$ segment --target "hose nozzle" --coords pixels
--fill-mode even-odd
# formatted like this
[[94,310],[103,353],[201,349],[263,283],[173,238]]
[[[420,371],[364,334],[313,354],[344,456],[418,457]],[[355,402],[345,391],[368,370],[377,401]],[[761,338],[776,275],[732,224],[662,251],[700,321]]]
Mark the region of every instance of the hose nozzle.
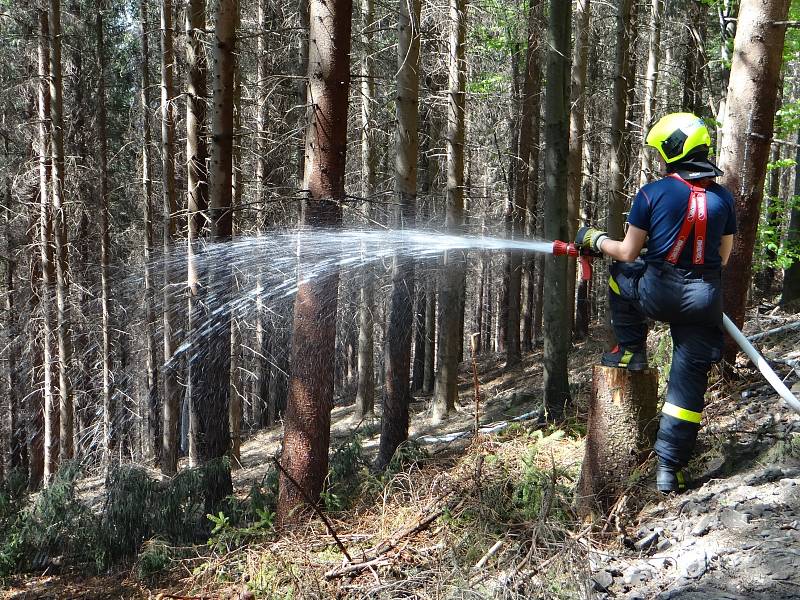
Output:
[[568,243],[561,241],[557,240],[553,242],[552,252],[554,256],[563,256],[578,257],[580,253],[577,247],[574,243]]

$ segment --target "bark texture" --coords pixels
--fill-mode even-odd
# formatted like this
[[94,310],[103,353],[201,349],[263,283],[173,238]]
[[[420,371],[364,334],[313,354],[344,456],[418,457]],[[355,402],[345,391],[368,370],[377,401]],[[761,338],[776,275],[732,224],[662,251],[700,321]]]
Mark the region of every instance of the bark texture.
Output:
[[[394,229],[403,229],[414,226],[417,190],[417,169],[419,142],[418,125],[419,120],[418,109],[420,53],[420,32],[419,25],[421,4],[419,0],[400,0],[399,9],[397,62],[398,67],[396,100],[397,122],[395,137],[395,208],[393,216]],[[412,258],[398,253],[393,257],[392,274],[392,286],[386,344],[386,390],[384,398],[379,451],[375,466],[381,470],[388,465],[396,449],[408,436],[409,408],[411,397],[410,383],[412,318],[414,295],[414,264]]]
[[[545,239],[564,240],[568,234],[566,197],[567,173],[563,166],[566,162],[568,153],[569,123],[570,20],[571,4],[555,0],[551,0],[548,39],[549,49],[547,67],[546,111],[545,196],[544,233]],[[544,400],[549,420],[559,420],[563,415],[565,406],[570,400],[567,366],[570,340],[565,332],[569,331],[569,317],[567,293],[567,262],[565,258],[548,255],[544,257],[544,279],[547,283],[543,291],[544,352]]]
[[645,460],[652,449],[658,427],[658,370],[652,369],[641,372],[632,372],[622,369],[594,365],[585,454],[577,490],[578,511],[584,516],[596,513],[605,514],[620,495],[626,491],[631,483],[630,478]]
[[[795,303],[800,297],[800,260],[795,260],[789,268],[784,270],[784,276],[781,301],[782,305],[789,305]],[[795,205],[791,211],[790,221],[787,236],[786,243],[797,247],[800,243],[800,206]],[[796,163],[795,168],[794,195],[800,197],[800,131],[797,136],[797,145],[795,157]]]
[[[728,94],[727,114],[723,129],[723,144],[719,162],[724,174],[719,182],[734,194],[738,229],[731,256],[725,269],[724,310],[740,329],[743,323],[747,295],[752,275],[752,259],[764,188],[764,184],[773,130],[777,90],[786,26],[772,25],[772,21],[786,21],[790,2],[786,0],[743,0],[740,8]],[[725,358],[731,361],[738,349],[729,337],[726,341]]]
[[[282,465],[313,501],[318,501],[328,469],[328,455],[335,366],[335,329],[338,280],[338,270],[300,284],[295,302],[289,395],[285,419]],[[341,202],[344,196],[344,180],[346,156],[346,128],[340,125],[347,122],[352,4],[351,0],[311,0],[308,75],[308,100],[311,111],[311,120],[307,129],[304,184],[307,196],[303,204],[303,224],[313,233],[313,228],[337,226],[341,223]],[[283,473],[279,485],[277,523],[285,525],[297,520],[304,501],[303,495]],[[299,275],[302,282],[304,266],[301,262]]]

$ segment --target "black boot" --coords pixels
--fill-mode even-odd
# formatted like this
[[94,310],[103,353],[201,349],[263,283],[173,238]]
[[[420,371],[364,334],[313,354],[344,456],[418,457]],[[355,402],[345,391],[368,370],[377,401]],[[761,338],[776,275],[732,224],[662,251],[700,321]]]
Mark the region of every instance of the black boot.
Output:
[[611,351],[604,353],[600,362],[604,366],[620,368],[626,368],[631,371],[642,371],[648,369],[648,360],[646,350],[630,350],[617,345]]
[[663,493],[681,493],[687,490],[689,486],[689,478],[687,472],[683,469],[679,469],[661,464],[657,467],[656,476],[656,486],[658,490]]

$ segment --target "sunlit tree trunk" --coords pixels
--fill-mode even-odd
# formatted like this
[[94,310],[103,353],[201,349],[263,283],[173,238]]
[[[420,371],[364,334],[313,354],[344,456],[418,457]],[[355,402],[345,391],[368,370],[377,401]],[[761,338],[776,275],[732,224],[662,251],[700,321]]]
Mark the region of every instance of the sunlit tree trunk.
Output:
[[[419,113],[418,108],[420,53],[420,0],[400,0],[399,10],[397,58],[397,87],[396,98],[397,126],[395,136],[395,208],[393,216],[394,229],[413,228],[417,195],[417,169],[419,142],[418,131]],[[376,462],[376,468],[386,468],[396,449],[408,437],[409,407],[411,398],[410,383],[412,316],[414,297],[414,265],[413,258],[397,253],[393,257],[389,320],[387,326],[386,353],[386,391],[384,396],[379,453]]]
[[105,86],[105,55],[103,15],[103,0],[97,0],[96,11],[96,31],[98,78],[97,117],[98,153],[100,176],[100,254],[101,286],[103,405],[104,453],[104,461],[107,466],[112,463],[117,440],[116,423],[116,408],[113,403],[112,378],[110,286],[109,276],[110,258],[109,204]]
[[[188,312],[187,336],[195,336],[197,328],[202,328],[207,316],[206,296],[208,274],[203,264],[203,250],[201,246],[201,237],[206,229],[208,202],[208,174],[206,168],[208,153],[206,146],[207,68],[203,39],[206,27],[205,0],[190,0],[187,6],[185,27],[186,37],[187,88],[186,99],[186,138],[188,225],[187,256]],[[197,398],[204,396],[205,375],[206,367],[200,363],[206,359],[204,354],[189,362],[189,383],[187,391],[190,417],[190,442],[189,446],[190,464],[198,464],[195,430],[200,409]],[[199,344],[195,344],[191,352],[200,353]]]
[[[447,172],[445,228],[451,233],[458,234],[463,230],[464,216],[464,156],[466,65],[465,52],[466,30],[466,3],[462,0],[449,0],[449,82],[446,144],[447,154]],[[458,394],[457,387],[458,368],[461,357],[461,307],[463,303],[465,259],[463,251],[446,251],[444,258],[444,268],[440,280],[439,303],[441,308],[439,345],[440,367],[437,373],[433,405],[433,422],[441,421],[454,409]]]
[[175,313],[174,287],[176,276],[171,260],[177,228],[177,196],[175,186],[175,119],[174,58],[172,12],[172,0],[161,0],[161,147],[164,217],[163,250],[164,286],[162,306],[163,314],[163,328],[164,360],[167,365],[163,374],[163,423],[161,461],[161,471],[166,474],[174,474],[177,469],[178,434],[180,393],[176,366],[172,361],[176,348],[177,317]]
[[[568,235],[566,201],[567,173],[561,166],[566,163],[569,143],[569,108],[570,22],[571,4],[557,0],[551,0],[548,36],[548,51],[545,121],[546,125],[544,234],[546,239],[563,240]],[[567,262],[563,257],[544,256],[544,279],[546,283],[543,300],[544,340],[544,400],[549,420],[559,420],[563,415],[565,406],[570,400],[567,368],[569,347],[569,323],[566,293]]]
[[[376,189],[377,150],[375,125],[373,115],[373,105],[375,101],[374,64],[372,44],[375,15],[373,0],[361,0],[362,23],[364,51],[361,66],[362,73],[361,88],[361,166],[362,196],[364,200],[361,204],[363,222],[367,228],[372,226],[373,213],[372,206]],[[374,371],[374,321],[373,312],[375,308],[374,269],[370,263],[362,266],[358,320],[358,379],[355,404],[354,419],[360,421],[374,413],[375,380]]]
[[630,54],[629,24],[631,20],[633,8],[633,0],[620,0],[616,20],[616,48],[614,66],[613,99],[611,110],[611,156],[609,180],[609,205],[607,230],[611,238],[619,240],[623,238],[624,213],[626,209],[626,199],[624,191],[625,177],[625,142],[627,103],[629,83],[626,79]]
[[[49,87],[50,83],[50,40],[48,10],[40,10],[39,15],[39,107],[39,145],[40,205],[39,239],[42,277],[41,278],[40,303],[42,318],[42,348],[43,408],[44,422],[43,475],[45,483],[49,481],[57,466],[59,446],[59,414],[52,378],[54,363],[53,333],[51,328],[55,320],[52,303],[55,280],[55,275],[52,220],[50,200],[50,182],[52,169],[51,158],[51,99]],[[34,480],[35,473],[31,472],[31,479]],[[32,456],[32,468],[35,460]]]
[[148,453],[159,461],[161,446],[161,418],[159,411],[158,373],[157,366],[158,359],[154,327],[154,295],[151,259],[153,247],[153,214],[150,145],[151,141],[150,120],[149,35],[148,0],[141,0],[140,5],[141,36],[142,51],[140,105],[142,112],[142,194],[144,239],[143,256],[146,353],[146,389],[147,441]]
[[[53,229],[55,245],[57,333],[59,368],[59,435],[53,443],[60,447],[59,460],[71,459],[74,453],[73,438],[73,399],[69,373],[72,362],[72,347],[70,317],[67,224],[66,209],[64,205],[64,128],[61,50],[61,25],[60,0],[50,0],[49,23],[51,48],[50,55],[50,87],[52,134],[51,138]],[[46,480],[54,473],[54,469],[48,470],[46,464],[45,471]]]
[[[654,123],[654,117],[657,99],[657,89],[661,39],[661,25],[663,10],[663,0],[651,0],[648,62],[647,67],[643,104],[642,129],[644,135]],[[651,171],[650,150],[646,145],[642,144],[640,156],[639,179],[639,187],[644,186],[651,177]]]
[[[318,501],[327,473],[335,361],[335,323],[339,271],[333,271],[311,281],[303,281],[306,265],[300,263],[300,283],[295,302],[289,398],[286,413],[282,465],[313,501]],[[338,226],[341,221],[341,202],[344,196],[347,132],[343,124],[347,122],[350,69],[350,51],[352,4],[350,0],[311,0],[308,75],[308,99],[311,110],[311,120],[307,129],[304,186],[307,196],[303,204],[303,224],[310,229]],[[303,495],[283,473],[279,485],[277,522],[284,525],[301,518],[298,509],[304,502]],[[298,251],[302,260],[302,245]]]
[[[196,414],[194,435],[198,461],[202,464],[222,459],[230,450],[229,408],[230,400],[231,340],[230,328],[231,320],[230,296],[233,283],[229,265],[223,260],[208,266],[208,292],[203,299],[207,306],[206,319],[196,337],[202,348],[207,350],[202,354],[203,368],[197,380],[198,386],[192,390],[192,409]],[[237,0],[219,0],[215,16],[214,42],[212,46],[213,68],[213,85],[209,179],[209,206],[210,238],[214,246],[231,243],[233,216],[232,209],[233,177],[234,102],[236,17],[238,13]],[[221,466],[206,471],[206,508],[212,508],[233,491],[230,470]]]
[[[567,183],[567,216],[568,232],[567,241],[572,241],[575,237],[579,223],[579,217],[581,202],[581,184],[583,172],[583,150],[585,127],[586,81],[591,13],[590,0],[578,0],[576,6],[576,26],[575,43],[572,56],[570,103],[573,108],[570,112],[569,151],[567,161],[568,178]],[[569,257],[567,275],[567,298],[570,323],[574,324],[575,289],[576,279],[576,260]]]
[[[268,150],[267,137],[268,110],[267,79],[269,72],[269,57],[267,17],[267,0],[258,0],[257,14],[258,34],[256,64],[256,138],[255,142],[256,156],[255,174],[256,182],[256,204],[258,208],[258,219],[257,226],[260,231],[267,226],[267,181],[268,175],[267,154]],[[274,407],[268,406],[269,396],[270,365],[268,360],[270,344],[267,327],[268,323],[264,301],[265,291],[261,291],[256,298],[255,347],[257,355],[256,380],[256,392],[252,399],[252,423],[257,429],[264,423],[270,424],[274,418]],[[256,284],[259,289],[263,288],[264,282],[262,275],[259,270]]]
[[[786,21],[790,0],[741,0],[728,93],[727,117],[724,124],[720,166],[724,172],[721,182],[735,197],[738,231],[731,256],[725,269],[724,310],[738,327],[742,326],[752,271],[753,250],[764,191],[764,184],[773,130],[777,91],[786,27],[782,25],[772,25],[772,21]],[[725,355],[729,361],[735,356],[736,347],[728,338]]]

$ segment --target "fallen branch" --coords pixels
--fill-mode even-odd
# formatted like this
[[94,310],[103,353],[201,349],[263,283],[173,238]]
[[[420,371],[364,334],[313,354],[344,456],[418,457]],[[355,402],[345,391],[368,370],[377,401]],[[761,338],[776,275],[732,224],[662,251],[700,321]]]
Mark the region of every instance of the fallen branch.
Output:
[[751,342],[756,341],[775,334],[793,330],[800,329],[800,321],[795,321],[795,322],[755,334],[747,337],[747,340]]
[[337,535],[335,530],[330,522],[318,507],[317,503],[313,502],[306,492],[299,484],[280,463],[275,457],[271,458],[278,468],[296,488],[300,491],[306,502],[322,520],[330,534],[333,538],[338,547],[351,564],[353,561],[346,548]]

